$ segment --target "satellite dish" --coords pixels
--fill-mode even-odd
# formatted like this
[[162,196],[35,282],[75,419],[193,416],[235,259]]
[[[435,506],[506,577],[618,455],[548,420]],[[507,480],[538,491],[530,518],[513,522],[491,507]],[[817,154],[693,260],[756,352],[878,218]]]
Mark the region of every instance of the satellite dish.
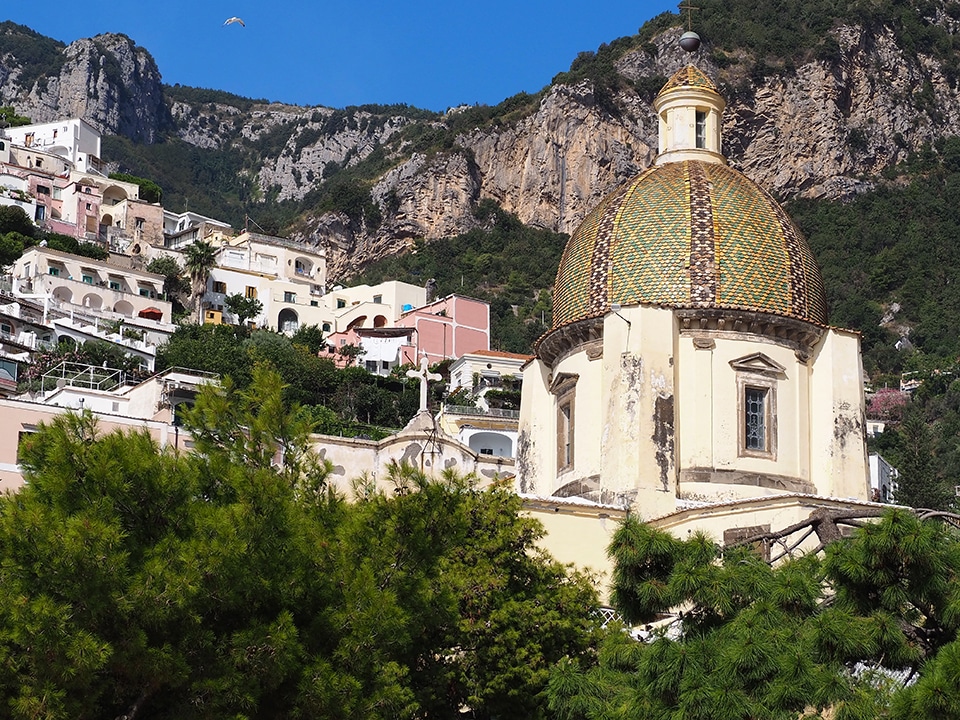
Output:
[[681,37],[679,43],[683,50],[689,53],[696,52],[700,47],[701,43],[701,39],[699,35],[692,31],[686,31]]

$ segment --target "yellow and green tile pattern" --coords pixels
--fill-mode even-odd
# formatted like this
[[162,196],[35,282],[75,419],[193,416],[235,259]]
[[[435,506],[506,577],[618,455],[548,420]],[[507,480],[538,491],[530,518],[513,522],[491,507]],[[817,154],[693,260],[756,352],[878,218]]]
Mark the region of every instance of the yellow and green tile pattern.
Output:
[[658,96],[661,96],[675,89],[682,88],[693,88],[709,90],[715,93],[718,92],[716,87],[712,81],[699,69],[691,64],[682,68],[675,73],[659,91]]
[[824,325],[828,322],[821,274],[807,243],[775,199],[739,172],[715,162],[684,161],[654,166],[614,192],[588,215],[567,245],[555,282],[553,327],[604,314],[612,304],[742,309],[770,313]]

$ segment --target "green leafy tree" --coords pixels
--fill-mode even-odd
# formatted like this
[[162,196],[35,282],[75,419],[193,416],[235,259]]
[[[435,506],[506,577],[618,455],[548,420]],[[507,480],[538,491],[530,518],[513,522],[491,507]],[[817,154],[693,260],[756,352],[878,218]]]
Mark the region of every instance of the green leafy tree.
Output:
[[102,433],[90,413],[61,415],[26,440],[21,456],[28,483],[17,495],[0,496],[0,716],[14,718],[250,718],[305,717],[381,719],[461,716],[467,707],[473,718],[544,717],[543,689],[550,666],[563,656],[581,657],[592,639],[596,598],[589,582],[536,550],[540,527],[520,513],[520,500],[506,488],[476,491],[473,480],[449,474],[437,482],[404,465],[391,470],[396,491],[385,495],[359,482],[359,501],[348,505],[329,488],[329,466],[317,460],[308,444],[304,415],[283,405],[281,378],[261,365],[248,389],[204,387],[186,420],[196,444],[191,452],[161,451],[145,430]]
[[292,344],[302,346],[306,348],[312,353],[317,354],[324,348],[326,344],[323,332],[321,328],[315,324],[308,324],[306,325],[300,325],[291,338]]
[[185,301],[189,296],[190,290],[189,283],[183,278],[183,269],[172,256],[159,256],[150,260],[145,267],[147,271],[164,276],[163,289],[164,297],[174,305],[174,314],[178,315],[184,313]]
[[0,106],[0,128],[7,127],[17,127],[31,124],[32,120],[28,117],[18,115],[13,106]]
[[262,312],[263,306],[261,301],[254,297],[247,297],[241,294],[237,293],[225,297],[224,303],[237,318],[237,325],[245,325],[248,320],[257,316]]
[[[568,571],[535,547],[544,530],[536,522],[521,516],[521,500],[506,485],[479,492],[472,486],[476,479],[447,473],[439,483],[406,465],[394,465],[389,473],[394,485],[392,497],[374,492],[362,495],[340,544],[337,584],[349,590],[345,603],[331,612],[330,625],[346,628],[336,651],[355,677],[368,678],[365,685],[375,687],[372,695],[354,691],[331,697],[329,679],[317,672],[316,692],[333,703],[323,708],[322,717],[364,716],[374,702],[384,703],[396,717],[456,717],[469,707],[470,718],[545,717],[543,692],[551,665],[565,655],[578,656],[586,652],[598,629],[594,615],[597,599],[588,577]],[[383,687],[402,671],[404,689]],[[370,632],[373,627],[389,641],[380,644]]]
[[156,365],[160,370],[172,367],[184,367],[224,375],[230,375],[238,386],[243,387],[251,381],[252,363],[242,350],[242,343],[249,335],[249,331],[245,328],[223,324],[180,325],[167,341],[158,348]]
[[46,232],[41,234],[48,247],[55,250],[94,259],[102,260],[109,257],[109,253],[103,246],[96,243],[78,241],[77,239],[70,236],[57,233]]
[[0,234],[0,266],[8,266],[15,262],[23,253],[25,248],[34,244],[33,239],[16,231],[12,231],[5,234]]
[[0,205],[0,236],[13,232],[30,238],[34,237],[37,231],[36,227],[25,211],[21,207],[14,205]]
[[[648,641],[639,643],[623,633],[610,636],[589,668],[576,660],[561,661],[550,680],[550,704],[560,718],[671,718],[702,719],[830,717],[839,720],[859,718],[956,717],[960,702],[960,681],[944,674],[957,668],[960,543],[954,530],[899,509],[866,524],[839,512],[821,512],[783,533],[767,533],[723,549],[700,533],[682,541],[629,517],[619,529],[609,550],[615,561],[613,602],[626,622],[647,627]],[[791,533],[816,532],[825,556],[812,552],[771,567],[761,556],[763,549],[791,544]],[[842,520],[859,527],[850,539],[840,539]],[[918,677],[916,685],[905,683],[905,677]]]
[[159,185],[151,180],[124,173],[110,173],[109,178],[115,179],[135,184],[139,186],[139,198],[146,202],[159,204],[162,200],[163,191]]

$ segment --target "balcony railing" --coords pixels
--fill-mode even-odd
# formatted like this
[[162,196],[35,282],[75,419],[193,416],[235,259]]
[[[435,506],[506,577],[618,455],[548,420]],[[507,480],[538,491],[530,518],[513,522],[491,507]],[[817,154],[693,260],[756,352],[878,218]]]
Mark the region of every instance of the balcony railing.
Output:
[[444,412],[451,414],[491,417],[514,419],[519,419],[520,415],[520,411],[495,408],[487,410],[473,406],[464,406],[444,405]]

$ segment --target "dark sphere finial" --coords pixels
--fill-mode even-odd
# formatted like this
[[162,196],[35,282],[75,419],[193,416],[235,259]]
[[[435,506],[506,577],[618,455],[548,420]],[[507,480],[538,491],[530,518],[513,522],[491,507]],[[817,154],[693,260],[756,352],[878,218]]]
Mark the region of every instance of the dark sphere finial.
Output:
[[696,33],[692,31],[686,31],[681,37],[679,43],[683,50],[689,53],[695,52],[700,48],[701,42],[700,36]]

